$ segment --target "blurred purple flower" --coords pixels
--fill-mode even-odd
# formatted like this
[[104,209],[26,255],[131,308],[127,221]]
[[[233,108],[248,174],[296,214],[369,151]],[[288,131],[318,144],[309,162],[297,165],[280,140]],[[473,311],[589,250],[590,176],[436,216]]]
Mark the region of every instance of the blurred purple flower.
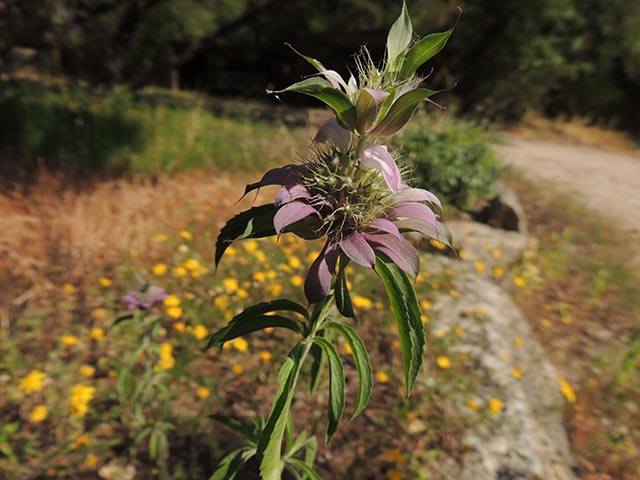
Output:
[[146,285],[136,290],[130,290],[123,298],[124,302],[126,303],[129,310],[143,309],[148,310],[168,297],[168,295],[164,289],[156,285]]
[[371,144],[356,157],[355,148],[343,153],[346,146],[345,137],[331,125],[332,132],[322,131],[321,140],[332,140],[334,146],[328,150],[316,149],[316,160],[269,170],[260,181],[247,187],[247,191],[266,185],[282,185],[275,198],[274,227],[277,233],[292,232],[304,238],[319,238],[326,235],[327,240],[321,252],[309,269],[305,283],[305,294],[310,303],[316,303],[325,298],[329,290],[340,254],[359,264],[371,268],[375,267],[376,251],[385,254],[401,269],[414,277],[419,273],[420,262],[418,252],[400,233],[411,230],[450,244],[449,232],[439,221],[434,211],[442,207],[436,196],[424,189],[412,188],[402,182],[401,173],[393,157],[384,145]]

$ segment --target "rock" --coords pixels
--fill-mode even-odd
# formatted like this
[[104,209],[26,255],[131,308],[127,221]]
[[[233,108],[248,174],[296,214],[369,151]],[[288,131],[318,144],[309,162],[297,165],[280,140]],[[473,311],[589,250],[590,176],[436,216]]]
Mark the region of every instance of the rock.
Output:
[[486,224],[499,229],[524,233],[528,233],[528,227],[523,209],[516,194],[512,189],[502,182],[498,182],[497,191],[497,196],[488,201],[482,208],[471,213],[472,218],[478,222]]
[[528,236],[522,233],[496,229],[484,224],[470,221],[456,221],[446,223],[453,236],[454,243],[462,252],[466,252],[465,260],[482,260],[488,267],[500,265],[508,265],[520,259],[528,245]]
[[[439,328],[452,329],[456,326],[463,327],[459,342],[453,349],[468,355],[469,361],[482,370],[484,381],[476,389],[480,402],[486,405],[492,397],[503,401],[502,411],[490,416],[487,421],[479,422],[465,434],[463,440],[469,449],[463,460],[460,473],[455,477],[461,480],[486,480],[521,479],[570,480],[576,478],[572,470],[573,462],[566,434],[562,424],[562,413],[564,401],[559,388],[557,373],[546,357],[543,348],[533,339],[525,318],[506,292],[486,277],[469,273],[456,274],[456,288],[460,294],[457,298],[443,294],[437,294],[433,306],[433,317]],[[443,258],[438,260],[450,268],[457,263]],[[481,315],[468,315],[480,306],[485,311]],[[514,368],[523,374],[518,380],[513,374]]]

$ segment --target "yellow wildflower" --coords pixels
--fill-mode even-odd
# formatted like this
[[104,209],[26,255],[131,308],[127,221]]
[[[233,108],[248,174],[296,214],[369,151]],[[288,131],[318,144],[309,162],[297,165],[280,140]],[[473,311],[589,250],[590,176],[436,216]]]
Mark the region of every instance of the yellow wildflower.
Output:
[[238,376],[241,375],[244,371],[244,370],[243,366],[237,363],[232,366],[232,373]]
[[491,252],[492,256],[496,259],[500,259],[502,254],[501,255],[501,251],[497,249],[493,249]]
[[275,270],[271,269],[264,273],[266,274],[267,279],[272,280],[276,278],[277,277],[277,273]]
[[241,352],[246,352],[248,348],[248,343],[244,338],[240,337],[236,338],[231,341],[233,348]]
[[514,340],[514,345],[518,347],[522,346],[524,344],[524,340],[520,337],[516,337]]
[[71,411],[71,415],[77,417],[81,417],[85,416],[88,410],[88,405],[95,395],[95,387],[91,386],[85,386],[80,384],[76,384],[71,389],[70,399]]
[[214,299],[214,306],[220,310],[225,310],[228,308],[229,304],[229,297],[226,295],[220,295]]
[[173,350],[173,346],[167,342],[163,342],[160,346],[159,358],[159,362],[157,366],[157,370],[167,370],[172,369],[175,365],[175,359],[172,354]]
[[505,272],[504,268],[500,267],[496,267],[493,271],[494,275],[497,279],[500,279],[504,277],[505,273]]
[[541,323],[544,328],[548,328],[552,326],[552,322],[548,319],[546,318],[542,318],[541,321]]
[[441,337],[445,336],[447,332],[443,329],[438,329],[435,332],[435,334],[437,337]]
[[283,288],[281,284],[279,283],[273,283],[268,289],[269,293],[273,296],[279,296],[282,292]]
[[430,244],[434,247],[439,250],[444,250],[446,247],[447,246],[443,243],[439,241],[434,239],[430,239]]
[[179,306],[181,302],[180,300],[177,296],[173,295],[169,295],[164,299],[163,304],[166,307],[174,307]]
[[99,461],[99,457],[94,454],[88,454],[83,463],[84,468],[94,468],[98,465]]
[[109,287],[112,285],[112,281],[110,278],[104,277],[100,277],[99,280],[100,285],[103,287]]
[[577,398],[575,392],[571,386],[562,376],[558,376],[558,380],[562,393],[566,399],[568,403],[572,404],[576,402]]
[[376,373],[376,380],[380,383],[388,383],[389,379],[389,377],[387,373],[380,371]]
[[460,294],[459,293],[458,291],[454,289],[450,289],[449,292],[449,294],[451,297],[458,298]]
[[173,323],[173,329],[178,332],[184,332],[186,329],[186,325],[184,322],[180,321]]
[[475,308],[475,311],[476,315],[480,316],[484,315],[486,311],[485,307],[481,306],[479,306]]
[[513,280],[514,284],[520,288],[524,288],[526,284],[525,280],[521,277],[517,276],[513,278]]
[[46,418],[48,414],[48,410],[46,406],[44,405],[39,405],[35,407],[34,408],[31,413],[29,419],[32,423],[37,423],[41,422],[46,419]]
[[271,360],[272,356],[272,354],[268,351],[264,350],[260,352],[259,351],[259,356],[262,362],[266,364],[267,363]]
[[564,325],[569,325],[573,323],[573,318],[569,315],[563,315],[561,318],[562,323],[566,324]]
[[437,364],[440,368],[445,369],[447,369],[451,367],[451,362],[449,358],[445,356],[441,356],[437,357]]
[[68,295],[72,294],[75,292],[75,288],[72,284],[68,283],[65,283],[63,286],[63,292]]
[[422,314],[421,316],[421,320],[423,324],[427,325],[429,321],[429,317],[425,314]]
[[80,448],[78,447],[86,446],[90,444],[90,436],[87,434],[83,434],[79,436],[78,436],[76,440],[75,441],[75,448]]
[[479,407],[477,403],[477,402],[471,399],[466,402],[466,406],[470,409],[474,411],[477,411]]
[[291,283],[294,287],[298,287],[302,286],[304,282],[303,278],[299,275],[296,275],[292,276],[290,281]]
[[357,295],[352,298],[352,304],[358,308],[367,309],[371,309],[373,305],[373,302],[369,299],[365,297]]
[[288,265],[293,269],[299,269],[302,265],[302,264],[299,258],[295,256],[291,256],[289,260]]
[[154,241],[158,243],[162,243],[166,241],[168,238],[166,234],[158,234],[154,236]]
[[264,272],[259,271],[254,273],[252,279],[260,283],[264,282],[266,280],[266,276]]
[[186,230],[182,230],[179,232],[179,236],[185,240],[191,240],[193,239],[193,235],[188,231]]
[[249,294],[247,290],[243,288],[239,288],[236,293],[239,299],[243,299],[248,298]]
[[517,379],[521,379],[523,375],[522,371],[517,369],[512,369],[511,372],[512,376]]
[[186,268],[182,266],[178,266],[173,269],[173,273],[175,277],[180,278],[187,276],[188,272]]
[[98,327],[94,327],[90,330],[89,335],[89,337],[94,340],[99,342],[104,340],[105,336],[105,332],[104,329]]
[[463,331],[462,327],[458,326],[456,326],[453,331],[455,335],[460,335],[464,332]]
[[165,309],[166,313],[172,318],[176,319],[181,317],[183,314],[183,309],[180,307],[168,307],[166,308]]
[[80,341],[78,337],[70,335],[65,335],[61,337],[61,341],[64,346],[71,347],[78,344]]
[[203,386],[201,386],[196,389],[196,394],[198,398],[203,399],[208,398],[210,395],[210,390]]
[[92,319],[97,322],[99,322],[103,321],[107,318],[108,314],[107,310],[103,308],[97,308],[92,310],[91,315]]
[[240,288],[237,279],[233,278],[225,278],[223,281],[223,286],[225,290],[228,293],[232,293],[236,291]]
[[482,273],[485,271],[485,266],[483,262],[479,260],[475,262],[475,267],[477,272],[481,274]]
[[427,300],[422,300],[420,303],[421,308],[424,310],[430,310],[432,307],[432,303]]
[[157,276],[161,276],[165,275],[168,269],[167,265],[163,263],[158,263],[152,267],[152,273]]
[[246,251],[251,254],[254,253],[259,250],[259,245],[257,241],[253,239],[251,239],[246,241],[243,245],[245,250]]
[[489,400],[489,405],[488,405],[490,413],[494,415],[495,415],[501,412],[503,408],[503,402],[499,399],[494,397]]
[[81,374],[89,378],[93,376],[95,372],[95,367],[92,366],[87,364],[82,364],[84,365],[81,365],[79,370]]
[[401,464],[403,463],[405,459],[403,454],[397,449],[389,449],[385,451],[385,459],[390,462]]
[[205,338],[209,335],[209,331],[205,326],[201,325],[195,325],[193,329],[192,334],[199,340],[201,340]]

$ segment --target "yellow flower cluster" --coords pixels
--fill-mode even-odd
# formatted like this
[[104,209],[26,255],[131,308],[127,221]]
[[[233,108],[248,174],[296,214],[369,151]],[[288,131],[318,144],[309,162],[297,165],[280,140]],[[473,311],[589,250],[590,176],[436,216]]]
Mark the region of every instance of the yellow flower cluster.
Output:
[[173,356],[173,346],[167,342],[163,342],[160,346],[159,361],[155,368],[156,371],[168,370],[173,368],[175,365],[175,359]]
[[19,387],[24,393],[29,394],[34,393],[39,391],[43,388],[46,375],[45,373],[41,371],[36,369],[31,372],[20,381]]
[[91,386],[87,386],[80,384],[76,384],[71,388],[71,392],[69,400],[71,409],[71,416],[78,417],[84,417],[88,410],[88,406],[95,394],[95,387]]
[[163,302],[163,304],[165,311],[170,317],[175,319],[180,318],[183,314],[183,310],[180,306],[181,302],[177,296],[173,295],[169,295]]

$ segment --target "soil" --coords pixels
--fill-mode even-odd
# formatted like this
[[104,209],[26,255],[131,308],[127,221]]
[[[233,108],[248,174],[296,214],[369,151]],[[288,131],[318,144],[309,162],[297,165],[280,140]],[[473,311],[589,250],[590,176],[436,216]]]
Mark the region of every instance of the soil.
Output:
[[528,177],[537,180],[548,181],[563,189],[569,194],[575,194],[584,205],[615,221],[623,228],[636,236],[640,235],[640,157],[632,154],[615,153],[590,146],[556,142],[524,139],[511,136],[504,144],[496,145],[496,150],[507,165],[521,171]]

